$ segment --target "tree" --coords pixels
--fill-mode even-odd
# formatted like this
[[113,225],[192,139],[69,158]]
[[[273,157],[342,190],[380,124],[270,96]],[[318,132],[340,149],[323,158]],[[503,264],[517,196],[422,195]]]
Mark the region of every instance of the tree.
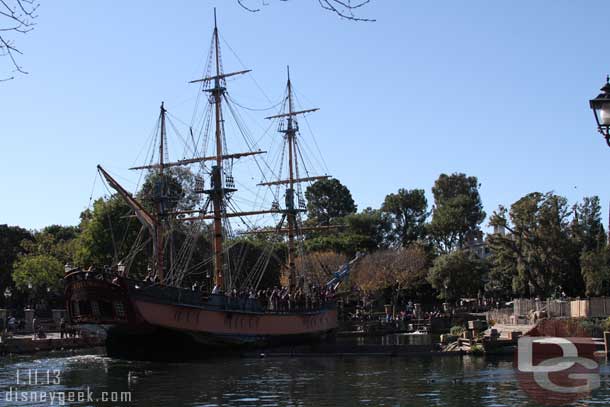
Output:
[[601,208],[600,201],[598,196],[584,197],[582,203],[574,206],[574,218],[572,224],[572,231],[573,235],[579,242],[583,251],[597,251],[606,246],[606,236],[601,219]]
[[[391,229],[391,225],[389,217],[381,211],[369,207],[358,213],[352,214],[345,216],[346,234],[353,236],[352,241],[360,240],[360,246],[353,248],[357,251],[370,251],[386,247],[389,234]],[[361,239],[354,238],[359,236]]]
[[78,227],[72,226],[51,225],[46,227],[41,232],[35,232],[32,240],[27,240],[22,242],[22,247],[27,255],[44,255],[52,257],[59,261],[61,264],[74,263],[77,249],[77,238],[80,232]]
[[[317,252],[309,252],[297,258],[297,264],[301,265],[307,272],[307,279],[313,283],[318,285],[322,285],[329,281],[335,272],[348,261],[348,257],[342,254],[332,251],[321,251]],[[284,285],[288,284],[287,278]]]
[[14,285],[12,278],[14,267],[14,263],[20,254],[26,253],[22,246],[22,242],[25,240],[32,240],[33,238],[32,234],[28,231],[22,228],[16,226],[0,225],[0,288],[1,286],[0,294],[1,296],[5,287],[9,287]]
[[329,179],[319,180],[311,185],[306,189],[305,196],[307,200],[308,219],[315,224],[329,226],[337,219],[355,213],[357,209],[349,189],[336,179],[331,178]]
[[351,214],[344,217],[335,219],[333,223],[343,226],[341,229],[325,231],[318,233],[309,233],[309,237],[306,241],[306,247],[308,251],[323,252],[330,251],[339,253],[351,257],[357,252],[370,252],[378,249],[387,247],[388,242],[387,237],[391,227],[388,215],[378,210],[374,210],[371,208],[367,208],[360,213]]
[[[39,5],[35,0],[5,0],[0,2],[0,17],[3,21],[3,25],[0,29],[0,56],[7,57],[12,68],[13,72],[24,74],[28,73],[18,64],[16,54],[23,54],[16,45],[14,37],[18,35],[24,35],[33,29],[35,24],[34,21],[37,17],[36,13]],[[1,81],[13,79],[13,75],[0,80]]]
[[581,268],[581,272],[585,286],[585,295],[590,296],[595,296],[608,295],[610,288],[610,272],[608,251],[605,248],[597,251],[587,251],[583,252],[580,258]]
[[[355,21],[360,21],[373,22],[376,20],[358,17],[355,14],[356,10],[370,3],[370,0],[360,0],[356,1],[348,0],[318,0],[320,7],[336,14],[342,18]],[[260,8],[255,8],[250,5],[251,1],[245,0],[237,0],[237,3],[246,10],[252,12],[259,12]],[[263,5],[267,5],[264,0],[260,2]],[[280,0],[284,2],[288,0]]]
[[510,214],[503,206],[491,216],[490,225],[507,228],[509,235],[495,234],[491,235],[488,240],[492,251],[494,273],[507,273],[512,276],[513,290],[516,294],[527,296],[533,295],[542,297],[555,295],[561,286],[569,295],[578,295],[583,289],[583,281],[579,271],[580,248],[572,237],[569,222],[570,211],[566,199],[550,192],[545,194],[536,192],[528,194],[511,205]]
[[428,215],[427,208],[427,201],[424,190],[420,189],[407,190],[405,189],[399,189],[397,193],[387,195],[382,205],[381,210],[390,215],[391,219],[392,227],[391,239],[393,243],[405,247],[414,242],[424,238],[425,234],[425,222]]
[[433,186],[434,206],[432,210],[432,220],[429,226],[429,233],[437,248],[442,253],[448,253],[456,249],[464,247],[467,240],[474,239],[481,236],[480,225],[486,217],[478,190],[480,186],[476,177],[472,176],[469,177],[462,173],[455,173],[451,175],[441,174]]
[[232,286],[238,289],[249,289],[257,287],[260,289],[270,288],[279,286],[281,272],[286,262],[287,251],[285,245],[275,243],[271,240],[267,240],[247,238],[239,238],[227,243],[228,251],[227,258],[231,272],[230,275]]
[[370,294],[375,292],[386,291],[391,297],[391,301],[395,304],[399,302],[400,297],[406,294],[411,298],[421,298],[431,291],[426,281],[429,258],[425,249],[421,245],[415,244],[405,248],[380,250],[370,254],[360,260],[354,267],[352,273],[354,277],[353,280],[357,287],[365,293]]
[[485,261],[472,256],[467,251],[459,250],[446,254],[442,255],[435,259],[433,265],[430,269],[427,278],[428,282],[439,292],[438,298],[447,301],[455,301],[461,298],[470,298],[477,297],[484,287],[484,280],[487,269],[487,265]]
[[[99,268],[106,266],[116,265],[120,260],[126,259],[136,241],[144,242],[149,234],[132,215],[130,207],[117,194],[107,199],[100,198],[94,202],[92,210],[88,210],[82,213],[80,227],[82,231],[79,237],[78,250],[76,254],[76,262],[80,265],[86,267],[93,266]],[[139,256],[136,265],[140,272],[146,271],[147,261]],[[141,230],[143,235],[138,239]]]
[[13,276],[14,283],[20,290],[30,289],[34,292],[40,292],[49,288],[57,291],[61,286],[64,269],[63,264],[58,260],[52,256],[45,254],[38,254],[36,255],[29,255],[21,257],[16,261]]
[[143,185],[138,194],[138,198],[143,204],[145,208],[151,212],[158,212],[158,203],[161,203],[165,212],[177,210],[193,210],[195,206],[201,202],[201,194],[194,193],[195,189],[196,177],[188,168],[174,167],[165,170],[163,177],[156,171],[150,171],[147,175]]

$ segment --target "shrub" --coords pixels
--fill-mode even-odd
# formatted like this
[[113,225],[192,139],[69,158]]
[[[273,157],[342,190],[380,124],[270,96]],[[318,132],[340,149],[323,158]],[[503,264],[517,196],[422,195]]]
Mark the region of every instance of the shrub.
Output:
[[463,326],[457,325],[450,328],[450,334],[454,336],[461,336],[465,330],[465,329]]

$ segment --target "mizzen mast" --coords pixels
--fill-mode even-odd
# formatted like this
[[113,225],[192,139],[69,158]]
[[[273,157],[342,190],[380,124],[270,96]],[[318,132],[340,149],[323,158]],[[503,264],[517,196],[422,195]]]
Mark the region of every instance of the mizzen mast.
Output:
[[[286,119],[286,126],[284,129],[280,128],[279,132],[284,133],[288,151],[288,179],[268,182],[258,184],[267,186],[284,184],[288,186],[286,190],[285,199],[285,206],[286,208],[284,212],[287,225],[287,229],[281,229],[281,223],[278,227],[277,232],[287,232],[288,242],[288,261],[289,283],[290,289],[293,290],[297,285],[296,260],[296,236],[300,228],[297,222],[297,214],[305,210],[300,203],[298,208],[295,204],[295,184],[302,182],[308,182],[327,178],[330,176],[317,176],[300,178],[298,175],[298,162],[297,157],[298,151],[297,138],[297,134],[299,130],[298,123],[295,119],[296,116],[320,110],[318,108],[296,111],[294,110],[293,93],[289,67],[287,67],[287,96],[288,112],[272,116],[266,117],[266,119]],[[318,228],[310,228],[315,231]]]

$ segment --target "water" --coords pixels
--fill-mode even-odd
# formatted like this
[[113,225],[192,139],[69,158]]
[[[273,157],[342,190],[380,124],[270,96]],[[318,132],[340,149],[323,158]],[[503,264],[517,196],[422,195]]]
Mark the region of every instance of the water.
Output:
[[[16,384],[16,373],[20,372],[19,390],[37,394],[53,392],[86,391],[89,386],[94,402],[66,401],[65,405],[88,406],[148,406],[152,407],[203,406],[471,406],[536,406],[520,388],[510,359],[496,359],[463,356],[391,357],[265,358],[223,359],[193,363],[173,363],[135,362],[111,359],[102,355],[55,355],[9,358],[0,359],[0,406],[41,406],[58,405],[57,398],[52,405],[49,400],[7,401],[5,391]],[[610,369],[605,364],[602,368],[601,388],[593,393],[592,398],[574,405],[610,405],[609,379]],[[117,401],[122,391],[130,395],[131,401],[103,402],[99,399],[101,392],[116,392]],[[38,374],[38,384],[28,384],[28,374]]]

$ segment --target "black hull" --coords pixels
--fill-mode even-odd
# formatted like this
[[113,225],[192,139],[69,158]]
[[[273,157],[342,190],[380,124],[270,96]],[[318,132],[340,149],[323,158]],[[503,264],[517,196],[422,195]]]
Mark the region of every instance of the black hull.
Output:
[[201,360],[222,357],[240,357],[245,352],[259,351],[264,354],[265,349],[285,347],[289,349],[300,350],[304,348],[314,350],[318,344],[331,342],[335,341],[335,331],[330,331],[320,334],[290,335],[249,338],[230,338],[213,335],[204,336],[163,328],[155,328],[148,332],[129,332],[121,328],[112,327],[108,330],[105,344],[108,357],[131,360],[166,361],[184,361]]

